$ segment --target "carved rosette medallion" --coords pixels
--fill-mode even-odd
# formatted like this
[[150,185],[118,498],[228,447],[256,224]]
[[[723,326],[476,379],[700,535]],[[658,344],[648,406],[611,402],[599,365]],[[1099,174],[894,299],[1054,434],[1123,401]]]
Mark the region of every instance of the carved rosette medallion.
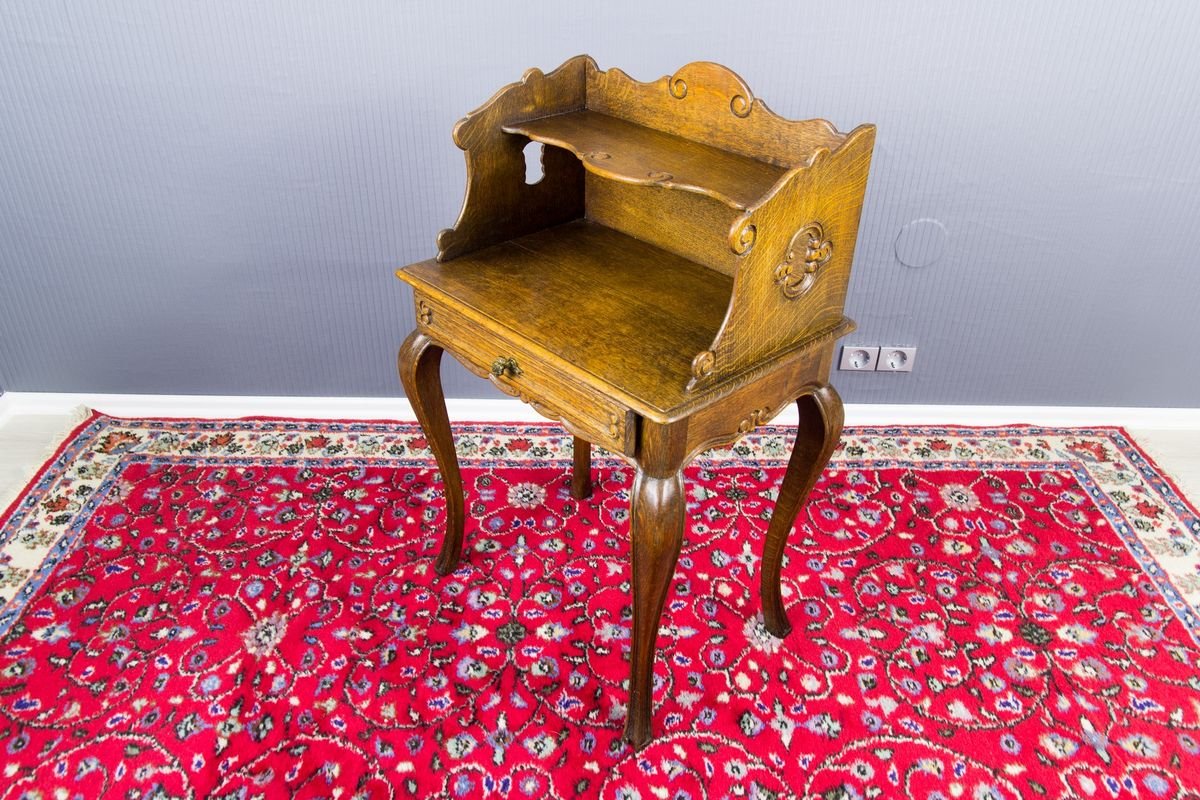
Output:
[[822,225],[818,222],[811,222],[800,229],[790,242],[783,262],[774,269],[774,280],[787,299],[795,299],[807,292],[815,282],[820,268],[830,261],[833,251],[832,242],[826,238]]

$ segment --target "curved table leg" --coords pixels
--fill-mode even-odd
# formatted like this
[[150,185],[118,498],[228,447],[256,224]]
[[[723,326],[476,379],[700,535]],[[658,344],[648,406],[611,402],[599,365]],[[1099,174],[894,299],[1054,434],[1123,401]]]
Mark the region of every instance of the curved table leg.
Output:
[[464,524],[463,486],[440,379],[440,362],[443,349],[416,329],[407,338],[399,351],[398,364],[401,381],[441,472],[446,495],[446,532],[435,565],[436,572],[440,575],[450,574],[455,568],[462,552]]
[[808,497],[837,444],[843,427],[844,415],[842,401],[832,386],[825,384],[798,398],[799,422],[794,446],[766,536],[761,567],[761,594],[765,626],[770,633],[782,639],[792,630],[783,606],[780,588],[780,576],[784,549],[799,508]]
[[638,750],[650,741],[652,725],[653,668],[657,647],[657,636],[665,600],[681,547],[685,520],[685,498],[682,473],[686,423],[667,426],[645,423],[642,432],[642,445],[631,497],[631,536],[633,591],[633,628],[632,632],[629,699],[624,739]]
[[573,439],[573,470],[570,494],[574,498],[578,500],[591,496],[593,488],[590,473],[591,469],[591,443],[575,435]]

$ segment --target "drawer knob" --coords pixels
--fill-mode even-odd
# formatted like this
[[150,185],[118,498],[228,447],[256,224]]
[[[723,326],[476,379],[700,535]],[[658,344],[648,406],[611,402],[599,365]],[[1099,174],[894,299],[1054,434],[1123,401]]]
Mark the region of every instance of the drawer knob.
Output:
[[491,372],[494,377],[502,377],[506,375],[512,378],[520,376],[522,372],[516,360],[510,357],[499,357],[491,364]]

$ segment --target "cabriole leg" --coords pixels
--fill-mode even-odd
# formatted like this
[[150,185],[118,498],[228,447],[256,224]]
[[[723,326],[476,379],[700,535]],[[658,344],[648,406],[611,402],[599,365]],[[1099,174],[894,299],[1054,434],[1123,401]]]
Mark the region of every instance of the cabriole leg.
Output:
[[761,594],[765,626],[773,635],[783,638],[792,630],[784,610],[780,589],[780,576],[784,549],[798,511],[808,497],[837,444],[842,430],[844,418],[842,401],[832,386],[825,384],[798,399],[799,423],[794,446],[766,536],[761,568]]
[[462,552],[464,525],[464,514],[462,481],[445,404],[440,375],[440,362],[443,349],[418,330],[409,335],[400,349],[398,363],[402,384],[435,458],[442,476],[446,499],[446,532],[435,566],[438,575],[450,574],[455,568]]
[[642,432],[642,444],[631,499],[631,535],[633,594],[633,622],[629,700],[624,739],[638,750],[650,741],[652,732],[652,711],[653,675],[659,625],[665,600],[681,547],[685,518],[685,498],[682,473],[686,422],[665,426],[645,423]]

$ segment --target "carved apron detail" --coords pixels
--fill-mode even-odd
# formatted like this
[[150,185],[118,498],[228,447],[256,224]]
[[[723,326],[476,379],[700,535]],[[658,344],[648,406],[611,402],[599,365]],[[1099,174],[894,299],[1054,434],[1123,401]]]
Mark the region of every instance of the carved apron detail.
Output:
[[766,406],[752,409],[748,415],[740,420],[737,429],[738,433],[743,435],[751,432],[759,427],[768,423],[782,412],[785,407],[791,404],[792,400],[788,400],[778,407]]
[[421,299],[417,303],[417,320],[423,325],[427,326],[431,325],[433,316],[433,309],[427,304],[425,300]]
[[774,270],[774,279],[787,299],[795,299],[807,292],[815,282],[819,269],[830,261],[833,251],[832,242],[827,239],[821,223],[811,222],[800,229],[790,242],[784,259]]
[[749,433],[761,425],[768,419],[772,409],[767,407],[751,410],[750,415],[739,422],[738,429],[738,433],[743,434]]

